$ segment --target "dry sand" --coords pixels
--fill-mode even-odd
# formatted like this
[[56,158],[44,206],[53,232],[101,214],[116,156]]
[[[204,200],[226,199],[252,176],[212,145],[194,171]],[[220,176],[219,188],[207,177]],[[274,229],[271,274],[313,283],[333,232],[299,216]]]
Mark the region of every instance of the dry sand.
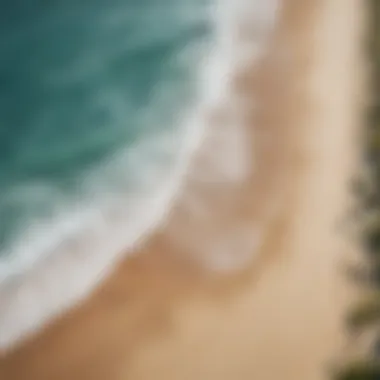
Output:
[[[253,379],[264,380],[317,380],[327,378],[327,366],[343,349],[346,343],[342,318],[347,307],[356,297],[356,291],[343,275],[342,260],[357,250],[354,239],[342,234],[339,223],[347,214],[351,205],[348,184],[357,168],[358,156],[361,75],[360,46],[363,13],[361,0],[283,0],[283,7],[269,54],[259,65],[244,72],[236,81],[236,91],[247,98],[244,120],[246,139],[255,150],[254,165],[243,182],[214,186],[196,177],[199,169],[215,158],[207,156],[208,146],[205,142],[194,162],[194,171],[186,183],[185,192],[165,224],[134,257],[127,260],[83,303],[0,360],[0,379],[8,380],[117,380]],[[232,248],[221,261],[218,253],[212,253],[212,244],[241,226],[246,231],[256,231],[261,240],[247,242],[255,258],[244,270],[233,275],[210,274],[209,270],[203,270],[186,258],[195,257],[206,265],[230,264],[247,258],[243,249]],[[207,216],[195,213],[188,203],[195,200],[208,208]],[[184,247],[193,247],[190,256]]]

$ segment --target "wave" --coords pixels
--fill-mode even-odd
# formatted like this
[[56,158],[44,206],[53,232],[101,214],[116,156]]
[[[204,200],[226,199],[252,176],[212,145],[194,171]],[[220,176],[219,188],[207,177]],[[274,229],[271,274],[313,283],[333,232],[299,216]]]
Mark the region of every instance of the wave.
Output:
[[[199,148],[207,133],[206,116],[209,110],[217,104],[228,101],[233,73],[261,52],[262,43],[252,47],[244,44],[244,35],[241,30],[250,32],[252,20],[264,21],[252,26],[255,30],[267,30],[274,20],[276,1],[238,1],[220,0],[209,4],[207,14],[212,24],[212,38],[203,45],[196,45],[197,55],[192,50],[192,58],[196,57],[198,71],[195,76],[196,90],[195,100],[188,103],[173,123],[177,128],[158,133],[150,130],[147,138],[113,158],[99,172],[99,168],[87,174],[83,192],[87,196],[71,203],[60,202],[58,217],[45,218],[39,223],[34,223],[0,263],[0,298],[2,306],[0,317],[0,347],[7,347],[42,327],[45,322],[83,298],[103,278],[114,268],[117,262],[133,252],[165,218],[178,197],[184,190],[182,186],[194,153]],[[132,192],[130,185],[132,179],[125,174],[139,173],[132,181],[134,187]],[[157,122],[156,115],[147,116],[152,123]],[[181,59],[190,59],[187,54]],[[156,107],[163,109],[157,101]],[[255,11],[258,16],[251,18]],[[247,16],[246,25],[243,16]]]

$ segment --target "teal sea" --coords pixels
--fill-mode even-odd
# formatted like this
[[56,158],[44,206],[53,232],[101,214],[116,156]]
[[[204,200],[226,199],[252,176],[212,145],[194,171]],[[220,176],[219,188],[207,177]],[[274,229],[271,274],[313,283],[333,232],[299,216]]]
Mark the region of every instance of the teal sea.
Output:
[[[202,61],[203,54],[212,38],[212,26],[209,10],[209,0],[0,0],[0,283],[27,270],[44,258],[62,249],[65,240],[73,240],[83,229],[90,228],[86,223],[102,212],[98,225],[112,225],[112,217],[120,220],[119,230],[128,244],[128,230],[142,210],[153,206],[152,200],[166,181],[172,177],[189,135],[184,118],[189,113],[199,97],[197,77]],[[123,210],[123,215],[115,215],[111,208]]]

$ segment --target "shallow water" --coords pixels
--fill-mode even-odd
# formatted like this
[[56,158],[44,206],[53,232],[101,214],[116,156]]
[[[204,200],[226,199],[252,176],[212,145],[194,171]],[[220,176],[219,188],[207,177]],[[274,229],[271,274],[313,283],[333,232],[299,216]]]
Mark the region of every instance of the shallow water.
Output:
[[[182,119],[195,103],[199,94],[196,80],[204,50],[212,35],[209,7],[210,2],[205,0],[65,0],[42,1],[16,0],[10,3],[2,0],[0,20],[0,282],[13,274],[24,271],[40,258],[56,250],[64,239],[71,239],[92,218],[94,210],[111,202],[114,208],[123,207],[124,220],[128,219],[128,208],[133,206],[135,214],[147,205],[142,201],[137,202],[141,195],[152,199],[163,183],[171,178],[180,153],[186,144],[186,123]],[[113,216],[111,211],[102,215],[103,219]]]

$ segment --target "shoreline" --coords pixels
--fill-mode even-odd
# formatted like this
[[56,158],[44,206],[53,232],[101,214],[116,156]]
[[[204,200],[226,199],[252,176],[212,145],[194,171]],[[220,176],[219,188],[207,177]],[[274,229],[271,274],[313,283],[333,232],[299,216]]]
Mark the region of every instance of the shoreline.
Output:
[[[124,220],[126,215],[111,203],[109,209],[105,205],[103,209],[95,210],[90,209],[89,226],[63,243],[57,252],[39,258],[37,263],[23,273],[4,281],[0,287],[0,301],[2,305],[0,316],[0,329],[5,332],[0,335],[0,350],[6,351],[13,346],[44,329],[44,325],[50,322],[62,313],[74,307],[101,285],[122,261],[134,255],[146,241],[172,217],[172,209],[178,209],[177,204],[183,204],[183,194],[187,192],[189,174],[200,151],[210,151],[206,140],[210,128],[208,114],[216,108],[221,109],[224,104],[235,104],[235,98],[239,96],[232,93],[230,80],[236,73],[248,50],[253,50],[250,60],[259,60],[262,53],[257,53],[255,49],[261,49],[272,24],[277,0],[272,0],[265,5],[261,11],[253,15],[259,23],[261,18],[266,20],[260,27],[259,37],[249,43],[236,43],[242,27],[236,25],[236,19],[242,18],[244,7],[251,6],[255,9],[261,6],[259,1],[252,5],[242,1],[238,4],[216,0],[220,7],[214,22],[215,35],[214,52],[204,58],[204,63],[199,69],[198,78],[200,85],[197,103],[180,118],[184,118],[186,147],[180,154],[179,163],[176,167],[175,172],[153,199],[146,197],[144,211],[145,218],[139,218],[140,223],[135,223],[129,235],[133,236],[127,250],[124,243],[128,239],[123,237],[124,222],[117,224],[117,220]],[[237,166],[246,165],[247,157],[243,157],[232,169],[230,176],[224,176],[224,172],[217,174],[218,185],[227,186],[236,179]],[[227,148],[231,143],[229,137],[234,135],[237,129],[233,123],[229,128],[227,139]],[[242,144],[238,140],[229,156],[239,153]],[[228,116],[234,124],[239,117],[233,108]],[[211,176],[221,164],[214,164],[205,176]],[[116,221],[113,225],[103,226],[105,220],[112,220],[106,215],[111,215]],[[70,278],[70,286],[66,281],[62,281],[62,273]],[[237,99],[237,113],[241,112],[241,100]],[[204,187],[204,181],[197,178],[195,182],[200,182],[200,186]],[[236,53],[239,58],[230,59],[231,53]],[[91,269],[84,268],[84,263],[90,263]],[[36,305],[31,308],[31,298]],[[246,178],[237,178],[238,183]],[[230,34],[230,39],[223,39]],[[209,87],[215,92],[210,93]],[[200,166],[197,162],[195,168]]]
[[[190,221],[185,207],[187,199],[181,199],[168,221],[136,255],[120,264],[115,273],[100,286],[92,296],[75,309],[63,315],[41,333],[0,360],[0,377],[18,379],[131,379],[177,379],[182,377],[217,379],[299,379],[318,380],[327,378],[324,367],[344,345],[343,314],[357,293],[339,273],[340,261],[355,249],[350,238],[336,234],[336,224],[350,207],[349,182],[356,170],[359,159],[356,145],[359,132],[360,101],[360,78],[355,76],[360,68],[360,0],[317,1],[313,0],[285,0],[271,53],[258,69],[254,68],[237,80],[236,85],[249,99],[245,121],[256,158],[254,169],[243,186],[238,182],[231,188],[218,189],[191,177],[186,188],[206,204],[210,212],[207,217],[197,214]],[[258,248],[259,254],[249,266],[243,258],[245,270],[229,276],[209,273],[208,268],[219,267],[218,254],[209,256],[209,243],[237,226],[247,226],[250,232],[255,231],[259,222],[265,220],[266,233]],[[208,162],[201,150],[193,165]],[[191,252],[184,250],[187,241],[198,243]],[[206,267],[203,271],[192,261],[194,257]],[[249,113],[259,100],[260,112]],[[235,260],[236,247],[226,253]]]

